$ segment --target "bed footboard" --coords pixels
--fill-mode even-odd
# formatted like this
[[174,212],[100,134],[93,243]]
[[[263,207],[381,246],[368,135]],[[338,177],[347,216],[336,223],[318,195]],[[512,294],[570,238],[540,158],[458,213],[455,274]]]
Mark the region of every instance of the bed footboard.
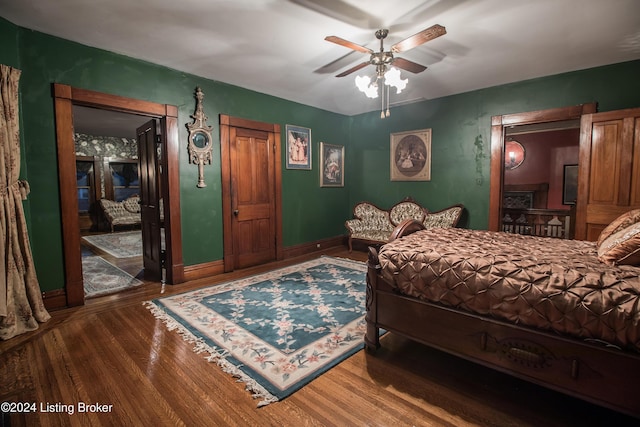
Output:
[[[366,319],[367,327],[365,337],[365,347],[367,351],[374,352],[380,347],[379,336],[379,327],[377,324],[377,290],[384,287],[388,293],[392,288],[382,280],[378,281],[380,269],[377,249],[373,247],[368,247],[368,270],[366,280],[367,284],[366,291]],[[425,229],[424,223],[411,219],[404,220],[395,228],[390,237],[390,241],[408,235],[417,231]]]
[[378,254],[375,248],[369,246],[366,282],[366,313],[365,317],[366,325],[366,331],[364,339],[365,343],[365,349],[370,352],[374,352],[380,347],[379,336],[379,328],[376,324],[376,283],[378,278],[380,266],[378,260]]
[[365,346],[368,352],[373,353],[380,347],[379,330],[383,329],[466,359],[572,396],[640,418],[640,354],[634,353],[519,326],[498,320],[453,309],[400,294],[382,276],[377,250],[370,247],[368,258],[366,305],[366,321]]

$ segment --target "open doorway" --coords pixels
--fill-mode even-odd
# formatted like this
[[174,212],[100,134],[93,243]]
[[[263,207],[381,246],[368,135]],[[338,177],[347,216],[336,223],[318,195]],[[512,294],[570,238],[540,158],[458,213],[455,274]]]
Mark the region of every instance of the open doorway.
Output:
[[[179,151],[177,121],[177,107],[95,92],[54,83],[55,109],[61,208],[65,270],[65,295],[67,306],[83,305],[85,296],[83,279],[78,189],[78,176],[76,166],[76,152],[74,140],[74,106],[81,106],[141,116],[147,120],[155,119],[158,124],[159,135],[157,141],[162,153],[159,167],[165,172],[161,174],[161,195],[163,199],[164,235],[166,250],[164,262],[167,283],[179,283],[184,281],[184,269],[182,261],[179,190]],[[99,196],[96,190],[94,198]]]
[[73,105],[74,136],[76,163],[78,206],[83,279],[85,299],[119,292],[134,288],[143,284],[144,276],[142,257],[142,240],[140,206],[140,175],[138,145],[135,129],[148,121],[148,117],[96,108]]
[[[560,127],[580,119],[582,115],[596,112],[596,102],[574,106],[519,113],[515,113],[492,117],[491,144],[491,178],[489,216],[489,230],[498,231],[503,229],[505,188],[505,184],[507,164],[513,161],[518,164],[526,155],[517,154],[515,149],[512,154],[506,149],[507,141],[518,139],[514,136],[519,133],[526,133],[527,127],[532,130],[535,125],[543,128]],[[547,227],[543,230],[547,234]],[[575,230],[574,225],[570,228]]]
[[575,208],[577,197],[577,171],[579,160],[580,128],[580,119],[546,123],[512,126],[505,129],[505,148],[502,211],[500,230],[520,234],[573,239],[575,228]]

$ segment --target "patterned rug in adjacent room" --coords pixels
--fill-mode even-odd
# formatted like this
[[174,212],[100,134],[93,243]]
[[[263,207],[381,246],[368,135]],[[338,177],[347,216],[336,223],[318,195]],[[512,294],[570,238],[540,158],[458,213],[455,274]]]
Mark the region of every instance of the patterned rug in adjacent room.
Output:
[[82,237],[83,242],[95,247],[117,258],[128,258],[142,255],[142,237],[140,229],[135,231],[121,232],[113,233],[90,235]]
[[215,361],[225,371],[239,378],[255,396],[262,399],[258,406],[281,400],[362,348],[365,329],[365,292],[366,263],[324,256],[317,259],[253,276],[176,295],[145,302],[157,318],[162,319],[170,330],[177,329],[185,339],[196,344],[195,351],[210,353],[209,361]]
[[114,293],[141,285],[143,282],[139,280],[117,267],[108,262],[99,256],[90,255],[82,257],[83,280],[85,295],[87,298]]

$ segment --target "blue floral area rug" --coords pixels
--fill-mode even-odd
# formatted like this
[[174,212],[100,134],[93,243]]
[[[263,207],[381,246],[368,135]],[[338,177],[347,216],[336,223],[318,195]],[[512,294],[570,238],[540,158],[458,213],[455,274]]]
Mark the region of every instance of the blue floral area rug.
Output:
[[261,406],[283,399],[362,348],[365,328],[366,263],[324,256],[317,259],[249,277],[176,295],[144,302],[156,317],[162,319],[170,330],[176,329],[187,340],[196,344],[195,352],[209,352],[208,360],[216,362],[225,371],[239,378],[260,402]]

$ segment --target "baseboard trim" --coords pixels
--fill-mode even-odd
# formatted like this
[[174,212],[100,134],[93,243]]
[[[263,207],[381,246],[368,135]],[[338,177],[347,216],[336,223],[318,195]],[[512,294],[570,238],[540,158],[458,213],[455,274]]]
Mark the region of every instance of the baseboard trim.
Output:
[[55,290],[42,292],[42,296],[44,305],[47,310],[55,310],[62,309],[67,307],[67,298],[65,288],[61,289],[57,289]]
[[[332,247],[343,246],[347,243],[345,236],[337,236],[330,238],[324,239],[283,248],[283,259],[287,259],[309,254],[327,249]],[[210,262],[186,266],[184,268],[184,280],[189,281],[218,275],[224,273],[224,260],[218,260]]]
[[[330,238],[324,239],[283,248],[283,259],[288,259],[321,251],[333,247],[344,246],[346,243],[346,236],[338,236]],[[224,260],[216,260],[210,262],[192,265],[184,267],[184,272],[183,281],[189,281],[214,276],[224,273]],[[62,309],[68,307],[65,288],[56,290],[48,291],[42,293],[44,305],[47,310],[53,310]]]
[[187,266],[184,267],[184,280],[187,281],[213,276],[224,273],[224,262],[220,260],[204,263]]
[[345,236],[338,236],[329,238],[287,247],[283,248],[283,258],[286,259],[308,254],[334,247],[345,245]]

